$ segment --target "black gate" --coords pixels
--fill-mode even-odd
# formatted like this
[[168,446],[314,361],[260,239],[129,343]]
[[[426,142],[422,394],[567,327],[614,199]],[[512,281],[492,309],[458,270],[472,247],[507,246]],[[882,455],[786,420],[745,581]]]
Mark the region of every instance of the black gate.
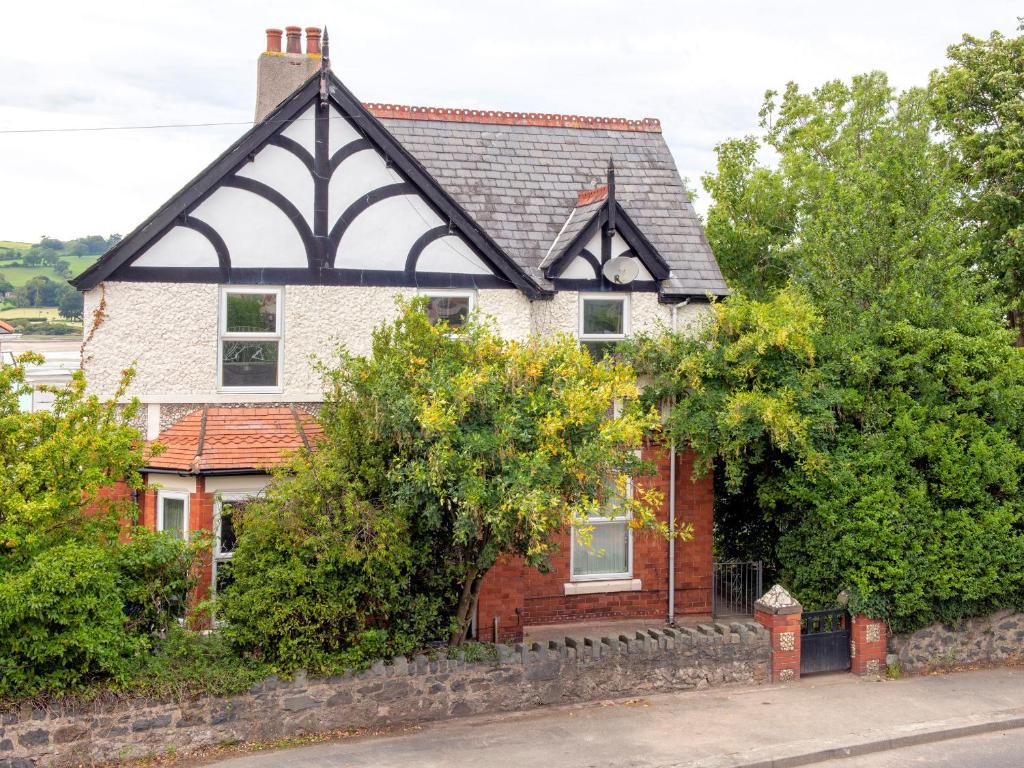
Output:
[[754,604],[762,595],[763,587],[763,570],[761,561],[744,562],[736,561],[716,561],[713,565],[712,617],[728,617],[753,616]]
[[850,616],[846,609],[838,609],[803,612],[801,623],[800,675],[824,672],[849,670],[851,666],[851,649]]

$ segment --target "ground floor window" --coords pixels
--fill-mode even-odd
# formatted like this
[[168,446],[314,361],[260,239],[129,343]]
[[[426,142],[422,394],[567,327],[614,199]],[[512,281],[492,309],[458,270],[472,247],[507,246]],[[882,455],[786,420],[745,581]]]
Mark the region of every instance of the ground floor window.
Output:
[[[587,527],[591,529],[589,541],[574,528],[572,534],[571,565],[571,576],[573,580],[588,580],[630,578],[632,573],[632,533],[628,513],[621,501],[621,495],[609,488],[609,500],[600,512],[589,517]],[[631,492],[627,485],[627,493]]]
[[157,530],[166,532],[178,539],[188,539],[188,506],[189,498],[188,493],[163,491],[157,493]]
[[236,544],[236,537],[234,525],[235,516],[251,499],[251,495],[240,493],[225,493],[219,495],[215,503],[214,518],[214,532],[212,578],[212,591],[214,596],[232,583],[231,564]]

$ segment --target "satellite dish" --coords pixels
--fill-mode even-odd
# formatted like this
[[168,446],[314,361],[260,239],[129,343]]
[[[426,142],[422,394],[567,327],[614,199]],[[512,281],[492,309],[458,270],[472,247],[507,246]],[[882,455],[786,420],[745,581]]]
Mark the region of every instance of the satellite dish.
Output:
[[637,259],[633,257],[624,255],[612,258],[602,266],[602,273],[607,280],[613,284],[622,285],[628,284],[635,280],[639,273],[639,263]]

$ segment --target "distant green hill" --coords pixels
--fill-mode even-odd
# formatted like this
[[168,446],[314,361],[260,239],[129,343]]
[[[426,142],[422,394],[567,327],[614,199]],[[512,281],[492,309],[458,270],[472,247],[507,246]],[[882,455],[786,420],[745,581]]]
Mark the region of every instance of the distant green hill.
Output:
[[108,237],[94,235],[63,241],[45,236],[37,243],[0,240],[0,274],[17,289],[34,278],[41,276],[60,282],[79,274],[91,265],[105,252],[121,240],[120,235],[115,234]]
[[[52,267],[43,265],[28,267],[19,265],[12,266],[10,262],[6,262],[0,259],[0,274],[9,281],[16,288],[20,287],[34,277],[41,275],[55,281],[63,280]],[[99,256],[62,256],[61,258],[69,264],[72,276],[77,276],[97,260]]]

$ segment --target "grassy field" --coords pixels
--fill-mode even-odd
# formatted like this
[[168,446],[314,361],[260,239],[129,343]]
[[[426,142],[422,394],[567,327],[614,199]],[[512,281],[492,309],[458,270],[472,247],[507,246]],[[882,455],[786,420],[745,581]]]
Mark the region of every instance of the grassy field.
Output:
[[[41,275],[55,281],[63,280],[51,267],[45,266],[26,267],[22,266],[11,266],[7,263],[0,261],[0,275],[9,280],[15,288],[19,287],[35,277]],[[71,270],[71,275],[75,277],[97,260],[98,256],[63,256],[62,260],[67,261]],[[0,247],[4,247],[1,240]]]
[[21,251],[28,250],[32,244],[20,242],[0,240],[0,249],[11,249]]
[[68,322],[59,317],[58,310],[56,307],[31,307],[15,308],[0,309],[0,319],[23,318],[27,318],[45,320],[51,322]]

